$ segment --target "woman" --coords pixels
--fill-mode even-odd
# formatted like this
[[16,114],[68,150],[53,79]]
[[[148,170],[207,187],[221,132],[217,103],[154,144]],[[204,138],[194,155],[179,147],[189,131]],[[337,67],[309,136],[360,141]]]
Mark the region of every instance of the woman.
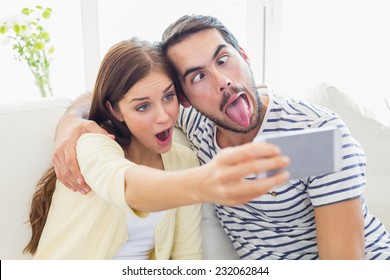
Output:
[[[245,175],[286,166],[288,160],[280,156],[277,148],[270,145],[257,145],[259,152],[253,152],[254,145],[226,152],[212,163],[199,168],[196,157],[189,148],[172,143],[173,128],[178,114],[178,102],[172,80],[173,71],[158,48],[146,42],[134,38],[113,46],[102,61],[95,86],[89,119],[94,121],[115,136],[115,141],[102,134],[84,134],[79,140],[77,146],[77,156],[84,178],[94,191],[84,197],[68,189],[56,179],[53,168],[40,181],[33,199],[30,220],[32,227],[32,238],[25,251],[34,254],[37,259],[201,259],[200,207],[197,203],[209,201],[205,194],[218,189],[220,185],[240,181],[242,186],[241,192],[245,193],[245,186],[257,183],[241,180]],[[281,173],[264,181],[265,191],[287,179],[287,173]],[[269,157],[260,161],[256,157]],[[240,163],[243,168],[237,168],[236,163]]]

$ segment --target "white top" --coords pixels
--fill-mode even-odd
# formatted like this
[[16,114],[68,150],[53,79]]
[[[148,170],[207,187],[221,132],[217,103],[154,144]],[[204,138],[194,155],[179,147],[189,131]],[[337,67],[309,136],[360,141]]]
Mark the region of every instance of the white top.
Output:
[[143,218],[130,214],[127,214],[127,221],[128,239],[124,245],[113,259],[122,260],[130,259],[135,260],[145,260],[149,258],[150,252],[155,246],[155,237],[154,230],[157,225],[161,222],[166,212],[167,211],[161,211],[159,212],[150,213],[147,217]]

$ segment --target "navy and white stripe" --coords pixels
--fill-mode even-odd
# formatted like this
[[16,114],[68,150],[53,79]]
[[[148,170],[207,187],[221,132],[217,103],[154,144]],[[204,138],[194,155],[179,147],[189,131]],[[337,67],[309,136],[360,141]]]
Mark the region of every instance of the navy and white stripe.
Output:
[[[259,134],[265,134],[330,126],[340,128],[342,132],[342,171],[320,176],[291,180],[286,184],[278,187],[273,190],[277,195],[264,195],[246,204],[234,207],[227,207],[216,204],[216,211],[226,232],[231,239],[241,259],[318,259],[318,253],[314,212],[314,207],[325,205],[360,197],[364,214],[366,259],[390,259],[390,237],[380,222],[370,214],[364,202],[363,191],[365,184],[365,155],[361,146],[352,136],[342,120],[334,113],[322,107],[299,100],[269,94],[264,90],[263,94],[268,94],[269,98],[269,105]],[[216,143],[215,135],[216,125],[192,108],[182,109],[179,124],[191,142],[202,164],[206,163],[212,159],[220,149]]]

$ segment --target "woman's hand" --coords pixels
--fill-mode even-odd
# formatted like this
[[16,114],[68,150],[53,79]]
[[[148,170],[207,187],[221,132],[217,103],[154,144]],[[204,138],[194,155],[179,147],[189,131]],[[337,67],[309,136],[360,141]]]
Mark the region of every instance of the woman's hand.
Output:
[[269,170],[286,168],[290,159],[280,155],[280,151],[276,146],[266,143],[251,143],[240,146],[223,149],[215,158],[205,165],[176,171],[163,171],[140,165],[135,165],[127,169],[125,177],[125,185],[126,201],[131,208],[140,212],[153,212],[187,205],[210,202],[225,205],[237,205],[245,203],[257,197],[266,193],[271,189],[287,181],[289,177],[288,171],[281,171],[273,176],[262,179],[247,180],[245,177],[252,174],[262,173]]
[[[248,201],[266,193],[271,189],[286,182],[289,177],[289,173],[283,170],[289,163],[289,159],[281,155],[279,149],[274,145],[267,143],[250,143],[241,146],[233,147],[224,149],[210,162],[202,167],[204,170],[201,182],[202,189],[199,192],[201,202],[212,202],[224,205],[236,205],[248,202]],[[281,171],[272,176],[261,179],[244,179],[248,176],[254,177],[253,175],[276,169],[280,169]]]

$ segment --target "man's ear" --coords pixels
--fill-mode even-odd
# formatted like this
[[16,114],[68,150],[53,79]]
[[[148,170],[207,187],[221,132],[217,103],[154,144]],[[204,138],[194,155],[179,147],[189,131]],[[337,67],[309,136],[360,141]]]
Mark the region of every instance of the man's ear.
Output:
[[191,103],[189,102],[185,96],[181,95],[180,94],[178,98],[180,103],[183,107],[187,108],[191,107]]
[[119,113],[115,110],[114,109],[109,101],[108,102],[107,100],[105,104],[110,113],[119,121],[122,122],[124,122],[124,120],[121,114]]
[[248,64],[250,64],[250,60],[249,57],[242,47],[240,47],[240,50],[241,54],[245,61],[247,61]]

